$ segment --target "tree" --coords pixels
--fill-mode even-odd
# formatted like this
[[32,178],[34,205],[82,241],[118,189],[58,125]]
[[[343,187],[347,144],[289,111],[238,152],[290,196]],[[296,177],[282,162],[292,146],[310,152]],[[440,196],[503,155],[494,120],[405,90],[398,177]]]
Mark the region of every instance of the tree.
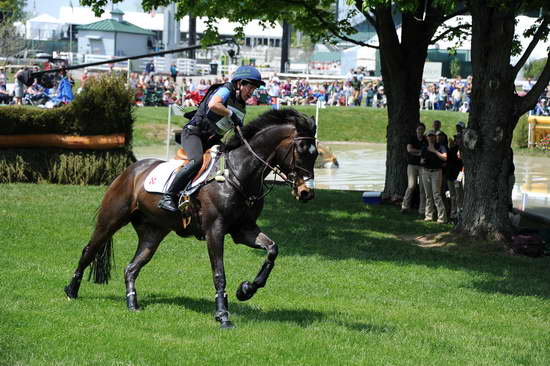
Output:
[[0,23],[0,55],[7,56],[11,56],[21,51],[25,48],[25,41],[23,37],[13,32],[13,22],[9,18]]
[[24,15],[22,10],[25,5],[25,0],[0,0],[0,55],[7,56],[11,56],[24,49],[25,45],[25,41],[23,37],[16,33],[14,33],[14,27],[13,25],[14,21],[21,19]]
[[[213,38],[216,32],[216,19],[223,17],[243,24],[256,18],[270,24],[282,19],[317,39],[332,40],[333,36],[360,45],[379,48],[382,74],[388,102],[387,153],[384,198],[400,197],[406,189],[406,143],[419,120],[418,98],[428,46],[444,38],[459,37],[470,28],[470,24],[460,23],[452,28],[444,26],[445,21],[470,11],[475,24],[472,30],[472,62],[474,67],[473,102],[466,138],[464,155],[466,178],[464,219],[455,231],[465,234],[500,239],[508,235],[507,203],[509,198],[508,173],[511,166],[511,146],[512,133],[520,116],[533,106],[550,78],[550,66],[547,62],[537,83],[527,95],[521,98],[515,93],[514,80],[539,40],[548,35],[548,19],[547,10],[530,33],[533,39],[515,66],[510,66],[510,57],[518,44],[514,37],[515,17],[523,11],[546,5],[544,0],[501,1],[405,0],[396,1],[382,0],[355,0],[355,5],[377,32],[379,44],[374,46],[352,39],[349,35],[355,32],[347,19],[335,21],[331,7],[333,0],[197,0],[191,1],[179,0],[178,15],[192,14],[209,17],[207,25]],[[169,3],[171,0],[143,0],[142,4],[145,10]],[[98,12],[109,0],[81,0],[83,4],[93,5]],[[398,34],[394,20],[398,12],[401,17],[401,39]],[[242,35],[242,27],[236,30]]]
[[[278,20],[286,20],[296,28],[306,33],[314,40],[334,41],[335,37],[363,46],[379,48],[381,60],[381,71],[384,82],[388,109],[387,150],[384,197],[393,200],[401,198],[407,187],[406,162],[406,144],[409,137],[413,135],[419,119],[419,107],[418,98],[421,87],[423,70],[428,46],[444,38],[452,37],[469,28],[469,24],[460,24],[452,28],[447,27],[435,34],[445,21],[457,15],[465,13],[467,9],[457,6],[454,1],[426,0],[422,3],[415,0],[390,1],[386,0],[355,0],[354,4],[376,30],[380,45],[371,45],[349,37],[356,31],[349,22],[354,13],[341,20],[334,19],[333,0],[178,0],[178,17],[191,13],[200,16],[208,17],[207,25],[208,29],[203,41],[209,42],[215,39],[217,33],[216,20],[222,17],[243,24],[257,18],[265,23],[273,24]],[[82,0],[82,4],[91,5],[97,13],[101,13],[103,7],[107,5],[108,0]],[[171,0],[142,0],[144,10],[167,4]],[[394,15],[401,13],[401,41],[394,22]],[[237,35],[243,35],[243,27],[237,27]]]
[[2,23],[8,19],[9,19],[13,22],[14,21],[21,20],[24,16],[24,12],[23,10],[26,4],[26,0],[0,0],[0,23]]
[[510,58],[518,46],[515,36],[516,17],[524,11],[543,6],[544,1],[491,1],[469,0],[472,18],[472,65],[473,69],[472,104],[462,152],[465,168],[464,219],[454,230],[465,235],[498,240],[508,238],[510,233],[508,210],[510,195],[509,177],[512,164],[511,144],[513,132],[521,116],[534,107],[538,99],[550,81],[550,63],[547,61],[536,83],[526,95],[520,97],[515,90],[514,80],[539,41],[549,34],[550,15],[547,8],[528,32],[532,39],[515,65],[510,65]]

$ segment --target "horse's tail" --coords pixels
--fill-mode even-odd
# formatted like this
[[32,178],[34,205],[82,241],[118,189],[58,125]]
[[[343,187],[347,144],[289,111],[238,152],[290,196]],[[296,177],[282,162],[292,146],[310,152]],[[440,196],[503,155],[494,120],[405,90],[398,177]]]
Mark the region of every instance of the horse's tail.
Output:
[[107,284],[111,277],[111,268],[114,267],[113,250],[113,241],[112,237],[109,237],[98,250],[92,262],[90,267],[90,271],[88,279],[89,281],[93,279],[93,283],[103,284]]

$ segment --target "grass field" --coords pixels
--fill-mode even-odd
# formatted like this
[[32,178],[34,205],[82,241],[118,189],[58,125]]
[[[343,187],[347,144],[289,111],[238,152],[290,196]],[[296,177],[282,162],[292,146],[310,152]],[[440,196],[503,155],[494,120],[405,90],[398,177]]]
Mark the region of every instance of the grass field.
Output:
[[[328,107],[319,111],[319,140],[324,141],[344,141],[386,143],[387,113],[386,109],[359,107]],[[134,146],[148,146],[162,144],[166,141],[166,125],[168,109],[164,107],[144,107],[135,109],[136,122],[134,130]],[[442,121],[442,128],[450,137],[456,133],[455,126],[458,121],[468,122],[468,115],[463,113],[443,111],[428,111],[424,110],[420,112],[421,119],[429,129],[435,119]],[[523,116],[516,128],[513,144],[515,154],[550,157],[550,153],[535,149],[519,148],[518,144],[521,134],[527,140],[527,117]],[[245,121],[249,121],[271,108],[267,106],[247,107],[247,117]],[[315,116],[315,106],[295,106],[296,109],[309,115]],[[182,117],[173,117],[173,128],[183,127],[184,122]],[[519,133],[519,129],[525,129],[523,134]]]
[[237,303],[234,292],[239,282],[252,279],[263,261],[263,253],[226,241],[226,266],[231,313],[237,329],[222,331],[213,319],[213,290],[210,267],[204,243],[169,235],[136,283],[145,310],[134,314],[125,309],[123,270],[134,252],[137,238],[130,226],[115,235],[115,259],[117,264],[112,282],[105,286],[83,282],[78,301],[68,301],[62,291],[93,228],[93,216],[106,187],[11,184],[1,186],[0,207],[0,231],[3,246],[0,258],[0,365],[442,365],[550,365],[550,258],[534,259],[506,256],[493,248],[452,245],[441,248],[420,248],[397,237],[449,230],[449,226],[423,222],[400,214],[395,206],[364,206],[358,192],[317,191],[316,199],[305,205],[295,202],[285,187],[276,188],[268,200],[260,225],[279,244],[280,254],[267,286],[247,303]]
[[[321,141],[352,141],[382,143],[386,143],[387,110],[383,109],[360,107],[328,107],[319,111],[319,137]],[[139,146],[159,144],[165,141],[166,135],[167,108],[161,107],[145,107],[136,109],[136,124],[134,130],[134,145]],[[442,129],[450,135],[455,133],[455,125],[458,120],[467,121],[467,115],[463,113],[439,111],[421,111],[421,120],[430,128],[433,120],[438,119],[442,121]],[[247,114],[246,121],[249,121],[271,108],[267,106],[257,106],[255,107],[247,107]],[[293,108],[312,116],[315,115],[316,106],[297,106]],[[176,117],[173,121],[180,128],[184,123],[182,117]]]

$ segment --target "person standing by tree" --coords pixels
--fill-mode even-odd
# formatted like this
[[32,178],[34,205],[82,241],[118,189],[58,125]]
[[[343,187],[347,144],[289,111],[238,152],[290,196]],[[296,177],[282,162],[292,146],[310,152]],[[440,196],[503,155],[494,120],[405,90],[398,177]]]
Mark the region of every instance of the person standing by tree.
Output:
[[436,143],[436,133],[433,129],[426,133],[428,143],[421,155],[421,163],[423,163],[423,171],[422,173],[424,189],[426,194],[426,198],[425,221],[432,221],[435,207],[437,210],[437,223],[446,223],[447,221],[445,206],[442,198],[441,191],[443,177],[442,170],[443,163],[447,160],[447,151],[444,146]]
[[450,216],[451,220],[456,220],[462,209],[463,191],[462,182],[457,180],[460,172],[462,171],[463,165],[459,152],[460,145],[462,144],[462,131],[458,132],[459,128],[459,124],[464,122],[459,122],[457,125],[457,133],[451,141],[448,153],[446,166],[444,169],[444,175],[450,195],[450,201],[451,205]]
[[405,213],[410,210],[413,193],[418,186],[419,189],[419,194],[420,198],[418,211],[420,215],[425,215],[425,194],[422,179],[421,155],[423,150],[427,145],[427,141],[424,135],[425,131],[425,126],[423,123],[419,123],[416,129],[416,135],[412,137],[407,145],[407,159],[408,167],[407,165],[408,186],[404,196],[400,212]]

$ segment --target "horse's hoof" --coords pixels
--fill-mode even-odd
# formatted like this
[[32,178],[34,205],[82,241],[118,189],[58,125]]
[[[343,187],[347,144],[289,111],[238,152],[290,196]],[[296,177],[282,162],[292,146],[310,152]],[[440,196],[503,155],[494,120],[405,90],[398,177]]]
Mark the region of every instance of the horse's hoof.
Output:
[[223,329],[231,329],[235,328],[235,326],[231,321],[227,320],[228,321],[222,321],[220,325],[220,328]]
[[253,297],[254,293],[255,294],[256,290],[252,288],[251,284],[247,281],[243,281],[239,286],[236,292],[236,296],[239,301],[246,301]]
[[77,294],[74,294],[70,287],[71,286],[65,286],[64,289],[64,291],[67,296],[68,300],[73,300],[77,298]]

